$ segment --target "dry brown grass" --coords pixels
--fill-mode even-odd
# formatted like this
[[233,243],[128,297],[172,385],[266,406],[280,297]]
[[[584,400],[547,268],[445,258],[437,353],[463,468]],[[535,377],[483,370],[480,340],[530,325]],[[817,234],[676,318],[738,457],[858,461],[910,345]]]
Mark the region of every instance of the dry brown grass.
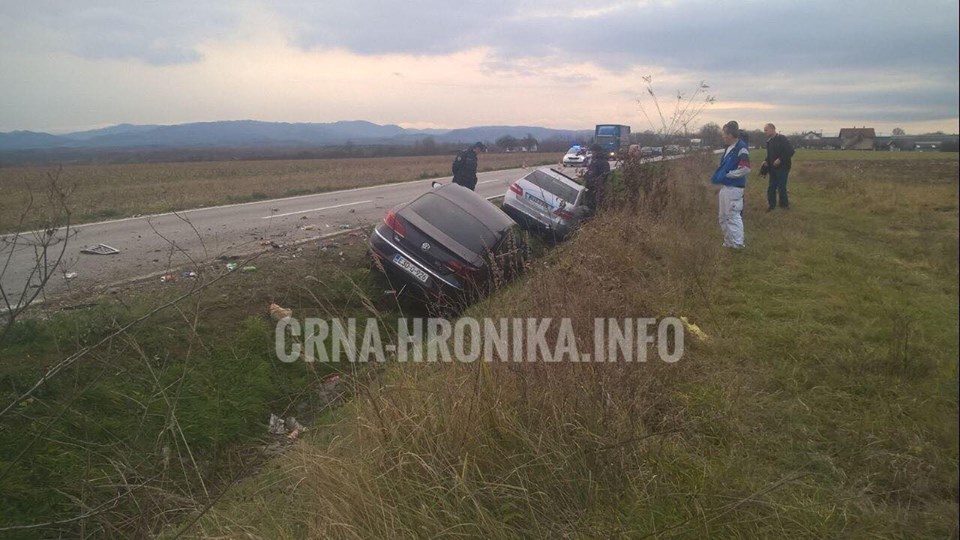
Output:
[[[251,485],[239,486],[226,514],[216,510],[203,521],[203,534],[271,536],[299,533],[311,537],[375,538],[455,535],[474,537],[560,537],[576,533],[606,537],[616,532],[590,523],[591,511],[616,502],[621,493],[651,480],[647,462],[658,449],[669,446],[684,426],[683,403],[675,399],[670,389],[696,374],[695,350],[679,364],[665,364],[651,349],[648,363],[542,363],[409,364],[390,371],[386,380],[358,389],[359,398],[346,415],[355,418],[280,460],[267,476],[293,479],[295,490],[265,492]],[[697,302],[720,257],[718,242],[690,237],[690,227],[706,227],[713,217],[699,210],[708,200],[708,189],[686,181],[695,175],[695,164],[658,171],[676,181],[654,206],[641,197],[635,204],[616,204],[592,224],[529,271],[528,277],[468,311],[466,315],[489,317],[572,317],[578,344],[592,351],[594,317],[652,317],[683,313],[686,306]],[[284,508],[286,519],[278,521],[256,510],[263,507]],[[648,208],[669,208],[657,218]],[[235,521],[240,514],[258,517]]]
[[[64,165],[60,179],[73,189],[69,200],[73,222],[78,223],[263,199],[275,198],[450,175],[451,156],[427,156],[421,157],[203,162],[144,164]],[[0,233],[15,230],[19,213],[33,190],[42,185],[46,175],[57,167],[0,167]],[[544,163],[556,163],[560,157],[549,154],[485,154],[480,157],[480,171],[511,168]],[[35,220],[26,224],[27,228],[42,226],[41,221]]]
[[606,212],[535,265],[524,279],[465,313],[483,317],[573,317],[578,344],[591,349],[593,317],[687,315],[711,336],[703,343],[688,336],[686,354],[679,363],[541,363],[407,364],[389,369],[385,380],[357,386],[358,400],[296,451],[276,461],[261,477],[242,484],[199,523],[201,536],[399,538],[450,536],[493,538],[703,538],[957,537],[957,253],[956,160],[940,160],[915,177],[916,164],[906,161],[888,164],[799,162],[791,178],[792,211],[765,214],[765,183],[753,176],[747,186],[747,250],[721,252],[714,191],[705,185],[714,159],[624,179]]

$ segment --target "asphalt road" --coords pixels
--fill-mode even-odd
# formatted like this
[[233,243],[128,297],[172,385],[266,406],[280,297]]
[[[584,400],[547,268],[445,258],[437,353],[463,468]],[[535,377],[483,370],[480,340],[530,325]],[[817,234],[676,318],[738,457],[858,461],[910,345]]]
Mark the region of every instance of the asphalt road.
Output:
[[[268,248],[263,242],[286,244],[336,234],[348,227],[353,228],[378,222],[389,208],[412,199],[429,189],[433,181],[448,182],[452,179],[447,177],[240,204],[196,209],[173,213],[138,217],[74,226],[61,265],[56,269],[43,292],[48,297],[69,289],[103,286],[175,270],[179,272],[220,257],[248,254]],[[13,235],[0,236],[0,270],[6,264],[0,282],[12,304],[31,286],[35,291],[38,277],[31,274],[37,263],[37,251],[34,247],[43,231],[21,234],[15,244]],[[477,193],[489,198],[502,196],[510,184],[527,173],[528,168],[478,173]],[[105,244],[119,250],[119,254],[99,255],[80,253],[81,247]],[[57,239],[62,240],[64,231],[57,231]],[[49,251],[60,252],[58,244]],[[77,275],[68,280],[65,276],[73,273]]]

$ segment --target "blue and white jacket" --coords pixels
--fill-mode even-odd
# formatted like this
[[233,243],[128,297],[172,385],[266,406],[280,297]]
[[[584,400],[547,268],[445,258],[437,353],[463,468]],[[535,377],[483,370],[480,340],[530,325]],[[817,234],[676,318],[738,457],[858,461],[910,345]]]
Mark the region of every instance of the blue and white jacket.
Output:
[[721,158],[719,166],[713,175],[711,181],[712,184],[720,184],[728,186],[741,188],[745,187],[746,179],[750,172],[750,167],[749,152],[746,144],[742,139],[738,139],[737,142],[729,147]]

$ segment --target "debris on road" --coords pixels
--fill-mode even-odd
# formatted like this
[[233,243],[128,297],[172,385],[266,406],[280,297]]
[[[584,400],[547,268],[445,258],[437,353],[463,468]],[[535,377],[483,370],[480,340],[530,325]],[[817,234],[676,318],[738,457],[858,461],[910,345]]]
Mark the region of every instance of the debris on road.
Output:
[[69,280],[73,279],[79,276],[77,272],[67,272],[65,273],[64,274],[64,279]]
[[226,270],[229,272],[235,271],[238,267],[238,263],[231,262],[226,265]]
[[160,277],[160,281],[163,283],[172,282],[176,279],[174,275],[172,274],[167,274]]
[[182,275],[183,278],[188,279],[195,279],[199,276],[196,272],[192,271],[184,271]]
[[87,246],[80,249],[80,252],[89,254],[102,255],[118,254],[119,250],[110,246],[103,244],[99,244],[93,247]]
[[245,266],[241,268],[241,272],[246,273],[253,273],[257,272],[257,267],[255,266]]
[[269,311],[271,318],[275,321],[279,321],[290,318],[292,315],[292,309],[284,308],[276,303],[272,303],[269,307]]
[[351,226],[348,224],[341,224],[340,226],[339,224],[339,229],[343,230],[347,230],[351,229]]
[[301,230],[310,231],[310,230],[314,230],[316,227],[317,226],[310,224],[312,225],[307,225],[300,227]]

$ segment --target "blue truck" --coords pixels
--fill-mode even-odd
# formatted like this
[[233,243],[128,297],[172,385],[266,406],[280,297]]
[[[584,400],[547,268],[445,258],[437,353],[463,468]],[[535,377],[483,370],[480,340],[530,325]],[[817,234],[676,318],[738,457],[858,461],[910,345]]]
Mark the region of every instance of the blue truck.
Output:
[[615,158],[624,156],[628,151],[630,144],[630,126],[610,124],[597,124],[595,130],[595,142],[601,146],[608,158]]

